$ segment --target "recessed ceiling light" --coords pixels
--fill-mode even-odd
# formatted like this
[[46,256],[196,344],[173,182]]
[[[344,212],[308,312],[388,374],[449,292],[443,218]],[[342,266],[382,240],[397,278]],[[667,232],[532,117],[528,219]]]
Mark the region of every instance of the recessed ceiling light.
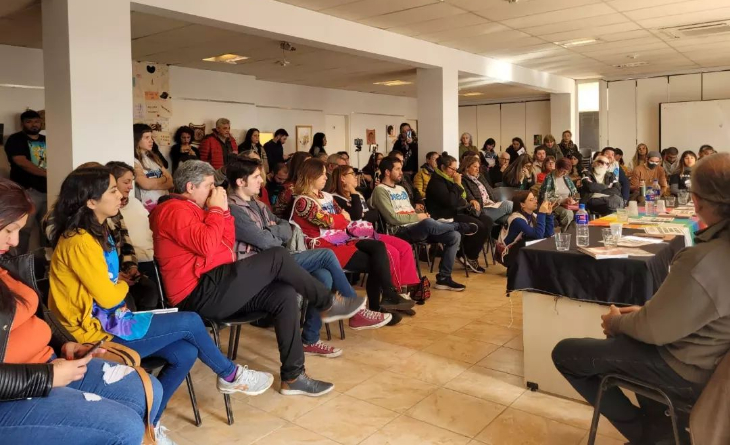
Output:
[[375,82],[374,85],[378,85],[389,86],[389,87],[394,86],[398,86],[409,85],[413,83],[413,82],[398,80],[393,80],[389,81]]
[[598,43],[601,41],[599,39],[591,38],[584,38],[582,39],[576,39],[567,41],[557,42],[552,42],[555,44],[567,48],[588,45]]
[[214,62],[226,63],[231,64],[236,64],[240,62],[248,59],[248,57],[234,54],[223,54],[221,55],[202,59],[203,61]]
[[640,61],[638,62],[634,62],[622,64],[612,65],[616,68],[620,68],[621,69],[641,66],[648,65],[648,62],[644,61]]
[[464,93],[460,94],[460,96],[465,97],[470,97],[481,96],[485,93],[477,92],[467,92],[469,93]]

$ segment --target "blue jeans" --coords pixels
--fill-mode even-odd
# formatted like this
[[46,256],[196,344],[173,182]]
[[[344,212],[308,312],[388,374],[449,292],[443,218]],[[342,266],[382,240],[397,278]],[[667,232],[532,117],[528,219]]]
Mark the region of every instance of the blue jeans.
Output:
[[502,224],[506,223],[508,216],[512,213],[513,205],[512,201],[502,201],[499,208],[483,208],[482,213],[490,218],[497,224]]
[[458,223],[450,223],[437,221],[431,218],[427,218],[415,224],[402,227],[396,232],[396,236],[410,243],[413,243],[425,241],[439,243],[443,245],[444,250],[442,259],[439,264],[439,271],[437,275],[437,279],[447,279],[451,277],[456,255],[460,245],[461,239],[461,234],[457,231]]
[[158,377],[163,389],[163,395],[159,411],[155,419],[156,423],[170,398],[183,381],[198,358],[220,377],[226,377],[236,370],[236,365],[222,354],[216,346],[207,331],[199,315],[192,312],[178,312],[176,313],[154,315],[148,331],[143,338],[136,340],[125,340],[115,337],[113,341],[127,346],[138,352],[142,358],[151,357],[158,357],[165,360],[168,364],[159,372]]
[[[46,443],[59,443],[81,445],[113,444],[118,445],[139,445],[143,439],[146,404],[142,383],[136,372],[131,372],[118,381],[108,384],[103,381],[104,366],[124,366],[93,358],[87,366],[87,371],[83,379],[72,383],[65,387],[53,388],[48,396],[0,403],[0,443],[19,445],[36,445]],[[151,376],[154,395],[150,418],[158,417],[163,392],[161,384],[155,377]],[[103,398],[97,401],[87,401],[84,393],[93,393]]]
[[[357,296],[354,290],[350,284],[340,265],[334,252],[328,249],[316,249],[293,254],[294,260],[305,270],[310,273],[319,281],[329,288],[337,291],[347,298],[354,298]],[[319,334],[322,324],[321,317],[318,309],[309,304],[305,316],[305,321],[302,332],[302,340],[304,344],[313,344],[320,340]]]

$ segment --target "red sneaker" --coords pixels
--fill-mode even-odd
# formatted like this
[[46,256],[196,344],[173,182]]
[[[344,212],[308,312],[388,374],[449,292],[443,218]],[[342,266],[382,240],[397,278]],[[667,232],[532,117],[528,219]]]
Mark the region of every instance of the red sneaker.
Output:
[[376,329],[388,324],[392,318],[392,314],[372,311],[368,309],[364,308],[350,318],[349,323],[350,328],[354,330],[359,330]]
[[342,353],[341,349],[330,346],[320,340],[317,343],[309,345],[305,344],[303,346],[305,355],[310,355],[331,358],[339,357]]

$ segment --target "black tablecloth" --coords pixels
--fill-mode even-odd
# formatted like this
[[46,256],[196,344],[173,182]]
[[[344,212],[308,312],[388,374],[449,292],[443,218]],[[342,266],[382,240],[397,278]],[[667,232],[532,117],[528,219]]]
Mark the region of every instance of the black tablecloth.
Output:
[[[560,252],[556,250],[554,237],[520,249],[516,262],[508,271],[508,290],[529,290],[568,297],[572,299],[613,303],[643,305],[658,289],[668,274],[670,264],[675,255],[684,247],[684,237],[677,236],[669,242],[644,246],[640,248],[656,254],[650,257],[630,257],[626,259],[606,259],[598,260],[577,250],[575,229],[571,229],[571,243],[570,250]],[[601,227],[589,227],[590,235],[590,247],[603,247]],[[623,235],[642,232],[641,230],[623,228]]]

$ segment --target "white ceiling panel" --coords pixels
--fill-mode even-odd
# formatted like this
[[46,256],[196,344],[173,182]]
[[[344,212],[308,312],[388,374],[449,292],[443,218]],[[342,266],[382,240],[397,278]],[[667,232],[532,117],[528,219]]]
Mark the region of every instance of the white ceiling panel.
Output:
[[459,27],[449,30],[434,33],[418,35],[417,38],[437,43],[461,39],[495,33],[502,32],[509,30],[507,27],[498,23],[488,23],[479,25],[466,27]]
[[360,0],[279,0],[279,1],[308,9],[317,11],[320,10],[340,6],[359,1]]
[[[523,31],[533,35],[545,38],[545,36],[558,33],[575,31],[578,30],[588,32],[593,28],[603,28],[620,25],[632,24],[624,15],[617,13],[604,15],[594,17],[575,19],[563,22],[563,26],[557,27],[554,23],[550,22],[536,27],[522,28]],[[640,28],[638,25],[634,24],[634,29]]]
[[439,0],[360,0],[356,2],[322,10],[322,12],[331,15],[350,20],[358,21],[363,19],[380,15],[387,14],[437,3],[439,3]]
[[607,2],[610,6],[618,11],[629,11],[646,8],[657,6],[669,5],[686,1],[687,0],[643,0],[639,1],[635,0],[609,0]]
[[390,28],[389,31],[411,36],[436,33],[443,31],[452,30],[458,28],[467,27],[489,23],[487,19],[471,13],[461,13],[461,14],[440,18],[419,23],[411,23],[401,26]]
[[363,24],[384,29],[407,25],[408,24],[434,20],[443,17],[455,16],[463,13],[463,10],[444,3],[437,3],[429,5],[372,17],[361,21]]
[[[534,0],[526,2],[510,3],[504,1],[499,2],[494,6],[487,6],[482,9],[472,9],[478,14],[494,21],[504,21],[510,19],[532,16],[563,10],[580,7],[593,4],[600,4],[602,0]],[[607,13],[615,11],[611,10]]]
[[668,14],[675,15],[679,15],[693,13],[698,11],[718,9],[728,6],[728,0],[695,0],[691,1],[686,1],[678,3],[674,3],[669,6],[665,5],[640,9],[632,11],[625,12],[626,16],[633,20],[641,20],[653,18],[663,17]]
[[641,19],[635,20],[638,24],[647,29],[651,29],[664,27],[685,25],[730,18],[730,7],[724,8],[692,12],[683,14],[669,15],[661,17],[646,19]]
[[614,34],[623,35],[630,31],[634,31],[640,28],[637,24],[630,22],[607,26],[591,27],[588,29],[580,29],[553,34],[540,36],[543,39],[554,42],[562,42],[579,39],[592,38],[601,38],[607,34]]
[[615,14],[615,11],[604,3],[593,4],[555,11],[542,14],[538,14],[504,20],[500,20],[503,24],[515,28],[526,28],[544,25],[550,23],[558,24],[586,18]]

